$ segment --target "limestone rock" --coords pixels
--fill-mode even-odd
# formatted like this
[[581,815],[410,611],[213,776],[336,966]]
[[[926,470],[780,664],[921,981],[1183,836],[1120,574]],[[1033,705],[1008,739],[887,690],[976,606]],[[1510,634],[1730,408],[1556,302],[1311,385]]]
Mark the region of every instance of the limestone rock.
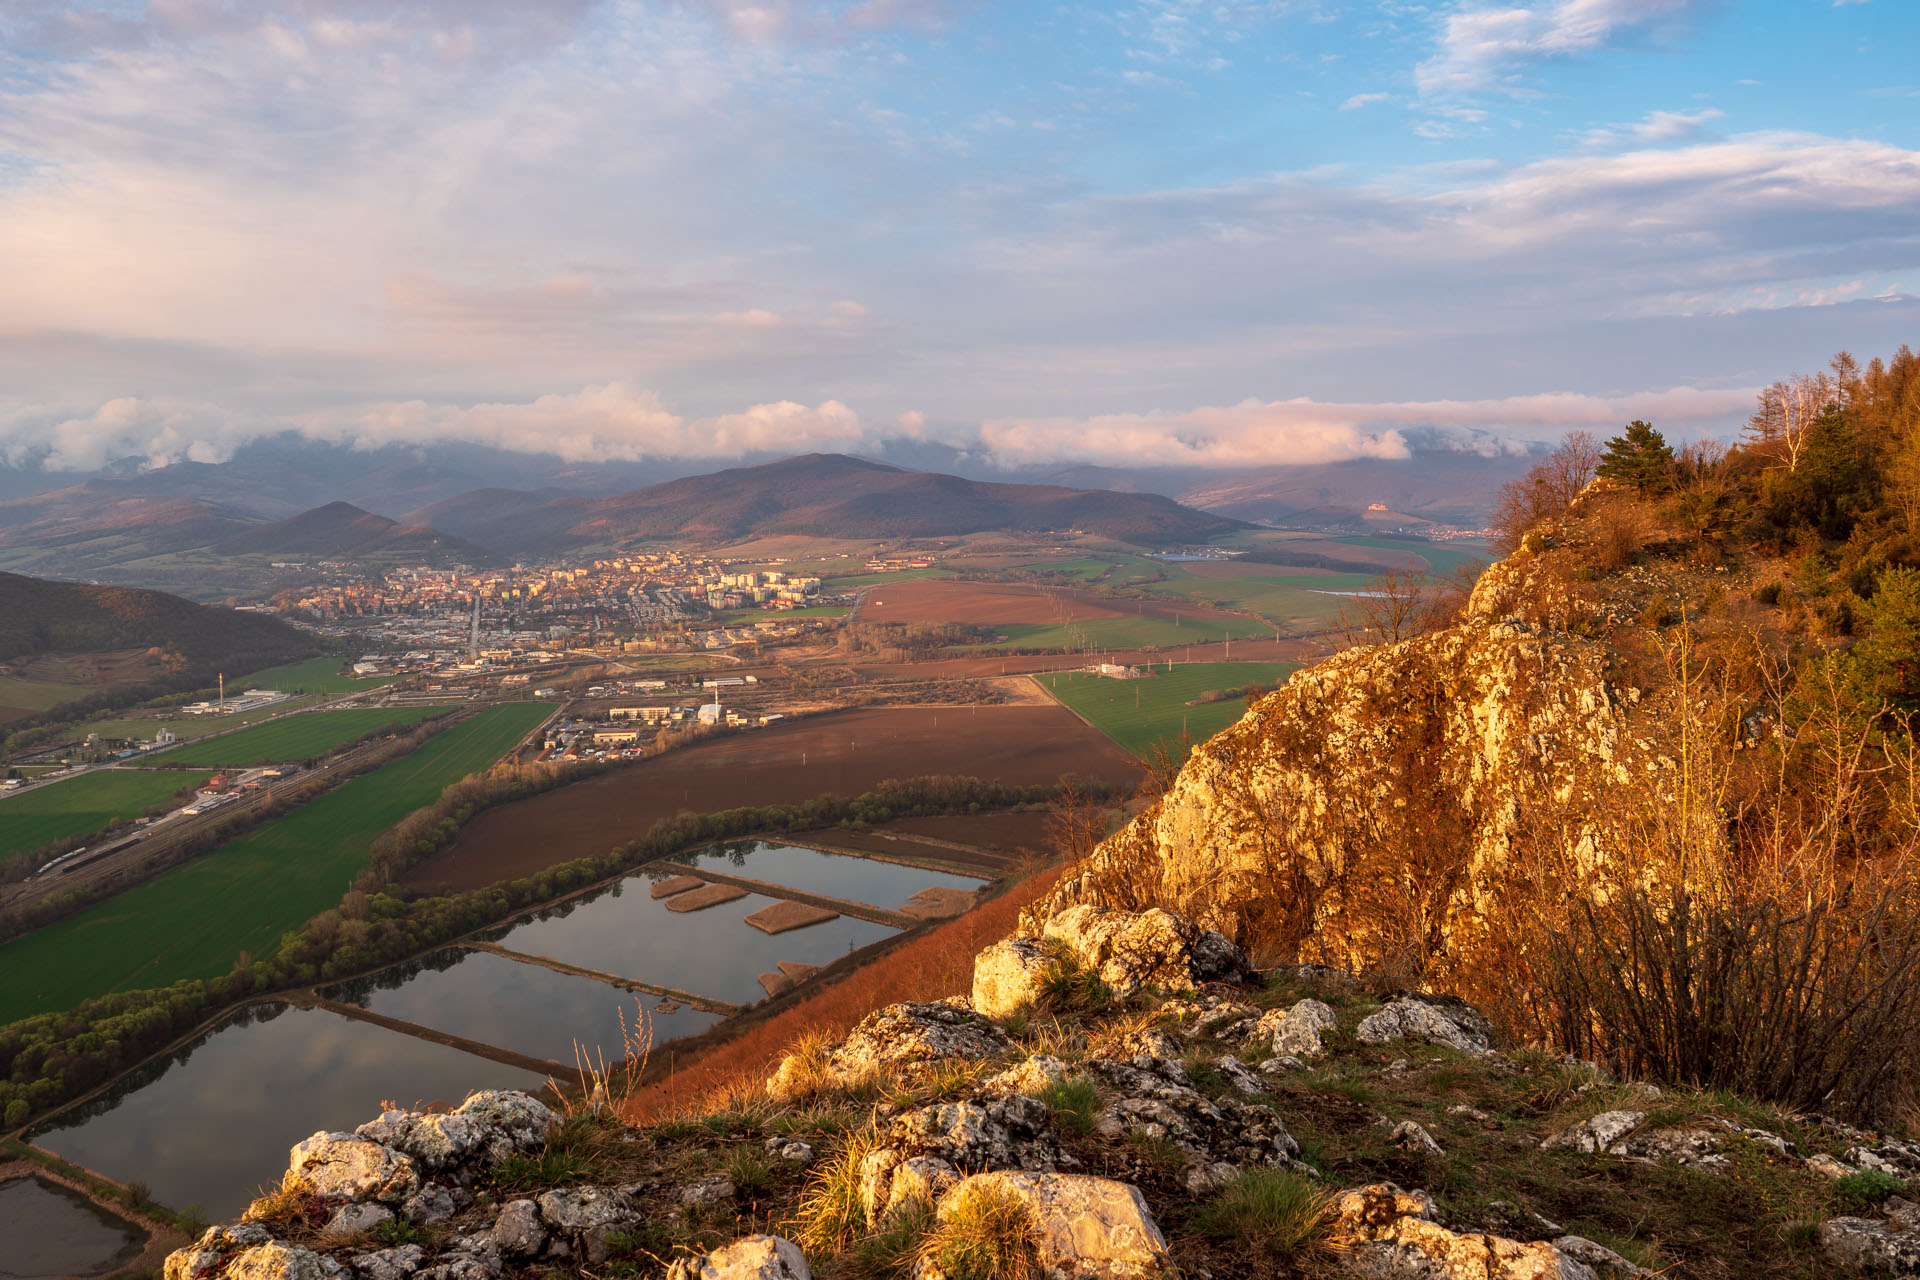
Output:
[[1215,1061],[1215,1066],[1235,1090],[1244,1095],[1254,1096],[1267,1092],[1267,1082],[1232,1055],[1223,1055]]
[[896,1117],[886,1136],[886,1145],[904,1158],[915,1155],[931,1155],[964,1169],[977,1170],[1017,1168],[1051,1170],[1059,1163],[1062,1153],[1049,1128],[1050,1111],[1043,1102],[1016,1093],[968,1102],[940,1103],[912,1110]]
[[1032,1005],[1040,998],[1043,980],[1057,967],[1057,961],[1039,941],[1027,938],[1009,938],[995,943],[978,953],[975,959],[971,991],[971,1003],[982,1015],[992,1018],[1004,1018]]
[[719,1204],[733,1199],[737,1193],[737,1188],[730,1178],[724,1175],[718,1175],[684,1186],[679,1193],[679,1202],[683,1207],[692,1208],[712,1204]]
[[1550,1136],[1540,1144],[1542,1150],[1566,1148],[1589,1153],[1607,1152],[1644,1122],[1644,1113],[1628,1111],[1610,1111],[1599,1114]]
[[1064,1280],[1141,1280],[1174,1274],[1165,1240],[1139,1191],[1126,1183],[1082,1175],[1042,1174],[1009,1171],[975,1174],[943,1194],[935,1212],[940,1219],[951,1217],[970,1196],[989,1190],[1012,1194],[1027,1206],[1035,1228],[1041,1265]]
[[1308,1059],[1320,1056],[1324,1051],[1322,1036],[1334,1028],[1337,1020],[1333,1010],[1321,1001],[1309,998],[1301,1000],[1286,1010],[1271,1010],[1261,1016],[1254,1029],[1255,1037],[1270,1044],[1272,1056]]
[[893,1171],[887,1196],[878,1216],[883,1218],[912,1203],[923,1202],[931,1207],[943,1194],[961,1179],[960,1173],[947,1161],[927,1156],[915,1156],[902,1161]]
[[1050,1055],[1033,1055],[983,1081],[979,1086],[982,1092],[1020,1093],[1034,1096],[1066,1077],[1068,1070],[1066,1063]]
[[667,1273],[667,1280],[812,1280],[812,1274],[800,1249],[788,1240],[776,1236],[759,1235],[738,1240],[701,1258],[677,1260]]
[[434,1225],[451,1219],[457,1211],[456,1201],[452,1193],[444,1187],[429,1183],[404,1201],[401,1212],[413,1223],[421,1225]]
[[[637,1225],[640,1219],[623,1196],[608,1188],[587,1186],[566,1188],[545,1192],[537,1198],[539,1217],[552,1229],[548,1247],[552,1253],[555,1241],[564,1238],[571,1247],[570,1252],[597,1266],[609,1257],[609,1237]],[[483,1237],[488,1247],[499,1248],[497,1241],[491,1235]],[[727,1183],[729,1196],[733,1187]]]
[[1157,907],[1137,914],[1084,904],[1067,908],[1045,921],[1043,936],[1061,941],[1122,998],[1151,986],[1173,991],[1189,991],[1200,983],[1237,977],[1247,966],[1243,955],[1223,937],[1203,938],[1205,931],[1184,917]]
[[473,1156],[481,1147],[486,1135],[481,1123],[473,1115],[425,1114],[391,1109],[374,1120],[361,1125],[355,1131],[356,1136],[408,1155],[424,1171],[438,1171],[450,1168]]
[[1444,1150],[1431,1133],[1415,1121],[1404,1121],[1394,1128],[1389,1137],[1389,1141],[1409,1153],[1436,1158],[1445,1158]]
[[1365,1044],[1380,1045],[1399,1039],[1416,1039],[1442,1044],[1467,1054],[1480,1055],[1491,1051],[1492,1026],[1485,1016],[1465,1002],[1451,997],[1421,995],[1399,997],[1389,1002],[1363,1020],[1356,1030],[1356,1038]]
[[537,1203],[529,1198],[510,1202],[504,1206],[491,1231],[494,1242],[502,1254],[514,1257],[530,1257],[539,1253],[545,1245],[547,1234]]
[[346,1236],[357,1235],[394,1221],[394,1212],[385,1206],[366,1203],[351,1203],[343,1206],[335,1212],[322,1229],[328,1234]]
[[1840,1217],[1824,1221],[1818,1230],[1823,1255],[1834,1265],[1844,1270],[1896,1277],[1920,1277],[1920,1235],[1891,1229],[1883,1223],[1856,1217]]
[[517,1091],[483,1091],[472,1095],[452,1114],[478,1122],[482,1132],[481,1141],[487,1163],[495,1163],[510,1155],[537,1152],[544,1147],[549,1134],[559,1123],[559,1116],[533,1096]]
[[319,1132],[291,1148],[288,1175],[305,1184],[314,1199],[327,1203],[369,1200],[398,1204],[420,1189],[420,1176],[412,1158],[376,1143],[341,1132]]
[[331,1280],[346,1273],[343,1266],[310,1250],[274,1241],[248,1249],[228,1260],[224,1273],[228,1280]]
[[[917,1074],[938,1061],[949,1059],[984,1059],[1011,1051],[1014,1046],[1006,1034],[961,1002],[894,1004],[866,1016],[828,1056],[824,1073],[829,1083],[850,1086],[884,1073],[893,1076]],[[782,1099],[805,1093],[806,1064],[796,1055],[788,1055],[767,1085],[770,1093]]]
[[194,1244],[170,1254],[164,1262],[164,1280],[210,1280],[221,1273],[228,1258],[243,1250],[272,1242],[272,1235],[267,1229],[256,1224],[241,1224],[232,1227],[218,1226],[208,1228]]
[[[1422,1192],[1407,1193],[1389,1184],[1376,1184],[1341,1193],[1333,1202],[1333,1237],[1346,1251],[1346,1265],[1349,1273],[1375,1280],[1626,1280],[1646,1273],[1584,1239],[1570,1252],[1546,1241],[1526,1243],[1495,1235],[1454,1232],[1436,1223],[1432,1199]],[[1596,1259],[1605,1254],[1607,1271],[1573,1255],[1577,1252]]]
[[386,1249],[355,1254],[349,1257],[348,1264],[357,1280],[407,1280],[418,1271],[424,1257],[424,1250],[419,1244],[410,1244]]
[[1191,1165],[1290,1164],[1300,1150],[1278,1115],[1266,1106],[1241,1102],[1229,1097],[1211,1100],[1199,1093],[1178,1063],[1142,1057],[1127,1063],[1096,1060],[1087,1065],[1123,1097],[1095,1114],[1094,1133],[1113,1140],[1136,1130],[1147,1137],[1170,1142],[1184,1154]]

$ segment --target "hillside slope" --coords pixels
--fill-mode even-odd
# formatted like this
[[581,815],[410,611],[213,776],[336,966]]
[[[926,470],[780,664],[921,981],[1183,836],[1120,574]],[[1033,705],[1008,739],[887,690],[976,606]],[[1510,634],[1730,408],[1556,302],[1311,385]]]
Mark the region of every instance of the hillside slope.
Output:
[[231,533],[212,545],[215,552],[228,555],[270,555],[362,560],[385,557],[432,564],[459,562],[478,565],[492,563],[493,556],[482,548],[429,527],[405,524],[368,512],[345,502],[333,502],[280,521],[254,526]]
[[198,604],[156,591],[51,581],[0,572],[0,661],[47,653],[69,653],[155,647],[175,655],[188,667],[207,670],[218,664],[237,669],[256,669],[308,655],[319,649],[310,636],[272,617]]
[[1185,508],[1159,495],[1073,490],[1053,486],[985,483],[948,475],[914,471],[840,455],[810,455],[677,480],[605,499],[564,499],[466,524],[463,533],[482,544],[515,554],[552,554],[578,548],[680,538],[715,544],[774,534],[863,539],[958,535],[988,531],[1034,532],[1076,529],[1146,546],[1199,542],[1245,527],[1238,520]]

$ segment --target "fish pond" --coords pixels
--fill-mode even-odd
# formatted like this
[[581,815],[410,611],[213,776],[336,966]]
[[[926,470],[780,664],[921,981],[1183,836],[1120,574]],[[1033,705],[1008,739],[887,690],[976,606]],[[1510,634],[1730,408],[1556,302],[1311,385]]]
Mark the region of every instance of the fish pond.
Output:
[[651,876],[644,872],[497,930],[486,936],[504,948],[735,1004],[750,1004],[765,997],[758,976],[775,970],[781,961],[825,966],[864,946],[897,935],[892,927],[845,916],[771,936],[745,923],[746,916],[776,903],[776,899],[753,893],[697,911],[677,912],[650,896]]
[[661,1013],[662,997],[624,991],[601,982],[481,951],[447,948],[402,966],[325,990],[329,998],[470,1040],[573,1067],[577,1044],[590,1062],[615,1061],[623,1055],[623,1036],[640,1028],[639,1010],[645,1008],[654,1044],[698,1034],[722,1019],[722,1014],[684,1006]]
[[94,1204],[84,1194],[33,1176],[0,1183],[0,1280],[58,1280],[65,1276],[103,1274],[133,1261],[146,1245],[146,1232]]
[[242,1011],[197,1041],[132,1073],[100,1100],[60,1117],[30,1137],[39,1146],[121,1182],[144,1181],[157,1202],[180,1211],[196,1206],[212,1220],[232,1219],[285,1169],[290,1147],[317,1131],[350,1129],[377,1116],[385,1099],[409,1107],[435,1102],[457,1104],[473,1091],[488,1088],[543,1089],[544,1077],[326,1011],[269,1005]]
[[896,911],[918,891],[932,887],[951,888],[971,892],[985,882],[980,878],[868,858],[829,853],[812,848],[761,841],[740,841],[714,846],[682,859],[688,864],[809,893]]

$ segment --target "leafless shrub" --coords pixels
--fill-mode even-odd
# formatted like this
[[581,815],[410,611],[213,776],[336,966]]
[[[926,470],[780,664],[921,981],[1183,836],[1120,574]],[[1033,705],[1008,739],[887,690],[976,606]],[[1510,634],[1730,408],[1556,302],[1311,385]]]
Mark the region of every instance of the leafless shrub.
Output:
[[1601,446],[1590,432],[1576,431],[1520,478],[1503,486],[1497,496],[1491,527],[1495,549],[1504,555],[1517,549],[1524,534],[1543,520],[1567,510],[1592,478],[1601,456]]

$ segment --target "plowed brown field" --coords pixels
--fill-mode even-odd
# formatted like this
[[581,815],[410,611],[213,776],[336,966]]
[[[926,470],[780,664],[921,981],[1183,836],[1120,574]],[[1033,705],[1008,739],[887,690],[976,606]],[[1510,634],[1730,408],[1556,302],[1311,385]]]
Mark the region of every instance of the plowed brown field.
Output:
[[682,811],[709,812],[750,805],[800,802],[822,794],[859,795],[885,780],[931,775],[973,776],[1018,785],[1048,785],[1067,772],[1131,788],[1140,776],[1133,756],[1059,706],[879,707],[829,713],[706,741],[480,815],[449,847],[410,872],[405,882],[420,889],[465,890],[533,873],[559,862],[603,854]]

